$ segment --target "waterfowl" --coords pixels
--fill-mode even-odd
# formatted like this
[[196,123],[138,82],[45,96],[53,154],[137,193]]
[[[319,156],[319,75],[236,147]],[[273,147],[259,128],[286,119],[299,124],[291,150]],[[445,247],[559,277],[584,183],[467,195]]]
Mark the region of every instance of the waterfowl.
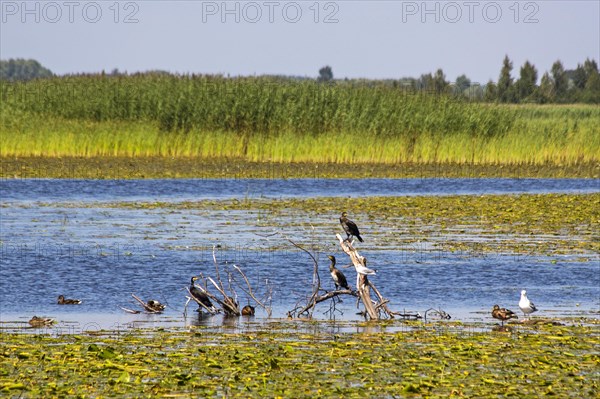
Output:
[[59,295],[58,298],[58,304],[61,305],[72,305],[81,304],[82,302],[81,300],[75,299],[64,299],[66,298],[62,295]]
[[[200,278],[194,275],[191,279],[189,290],[192,296],[198,301],[204,305],[204,306],[212,311],[216,310],[213,305],[206,293],[201,290],[195,286],[194,282]],[[199,305],[199,312],[203,308]]]
[[55,322],[54,319],[49,318],[45,318],[34,316],[27,322],[33,327],[40,327],[49,326],[53,324]]
[[255,309],[254,307],[250,305],[247,305],[243,307],[241,313],[244,316],[254,316],[255,314]]
[[376,270],[367,268],[367,259],[363,257],[363,265],[355,266],[355,269],[358,274],[367,275],[374,275],[376,274]]
[[342,226],[347,235],[347,239],[345,240],[349,240],[352,236],[354,236],[361,242],[363,242],[363,239],[361,238],[359,230],[356,224],[352,221],[347,218],[347,214],[346,212],[342,212],[340,219],[340,223]]
[[159,312],[163,311],[166,307],[166,306],[158,301],[154,300],[149,300],[146,304],[147,307],[153,311],[158,312]]
[[512,311],[505,308],[500,308],[499,305],[494,305],[492,312],[492,317],[497,319],[501,321],[503,327],[503,322],[512,318],[518,319],[517,315],[513,312]]
[[328,257],[330,259],[331,263],[329,267],[331,275],[335,285],[336,291],[340,287],[347,289],[350,289],[348,285],[347,280],[344,274],[339,270],[335,267],[336,263],[336,258],[330,254]]
[[532,302],[528,299],[526,290],[522,290],[521,293],[521,297],[519,302],[519,306],[525,316],[527,316],[532,313],[536,311],[537,311],[537,309],[533,302]]

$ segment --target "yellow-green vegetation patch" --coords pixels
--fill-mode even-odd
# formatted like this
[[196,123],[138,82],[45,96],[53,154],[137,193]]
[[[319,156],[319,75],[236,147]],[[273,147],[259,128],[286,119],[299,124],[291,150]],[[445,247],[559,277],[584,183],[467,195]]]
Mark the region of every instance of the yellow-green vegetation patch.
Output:
[[208,211],[242,211],[228,216],[232,223],[254,223],[257,232],[277,230],[285,233],[290,229],[305,227],[310,230],[318,241],[327,242],[336,231],[337,223],[333,223],[344,209],[352,214],[354,220],[360,220],[361,231],[372,237],[369,244],[382,249],[402,249],[417,242],[431,244],[432,248],[440,250],[557,255],[568,254],[594,255],[600,253],[600,193],[584,194],[545,194],[429,196],[373,197],[352,198],[334,197],[327,198],[289,199],[205,200],[194,202],[125,202],[81,205],[141,209],[182,209]]
[[228,333],[201,329],[160,331],[151,334],[132,332],[111,337],[76,335],[57,336],[16,334],[0,334],[0,392],[5,395],[27,398],[50,397],[278,397],[292,398],[345,397],[496,397],[535,398],[547,395],[558,397],[596,397],[600,388],[600,339],[597,329],[583,326],[557,326],[515,327],[512,333],[477,332],[458,326],[428,324],[398,332],[363,332],[332,334],[327,332],[329,324],[318,326],[309,334],[292,322],[267,323],[249,332]]
[[[310,81],[284,81],[267,77],[245,78],[226,78],[215,76],[76,76],[34,80],[27,82],[0,82],[3,101],[0,110],[0,128],[3,132],[0,157],[146,157],[216,159],[223,163],[235,158],[251,162],[346,164],[443,164],[504,166],[533,165],[555,168],[598,165],[600,149],[599,107],[592,105],[508,105],[476,103],[450,96],[421,93],[377,83],[338,82],[329,86]],[[165,176],[183,171],[171,170]]]
[[258,178],[269,179],[312,178],[322,179],[333,178],[524,178],[598,178],[600,174],[600,162],[583,162],[576,164],[537,164],[527,163],[505,164],[479,164],[451,162],[439,163],[429,162],[377,163],[370,162],[343,164],[323,161],[297,162],[249,161],[243,158],[220,157],[212,158],[204,158],[184,156],[172,157],[148,156],[125,157],[121,156],[91,156],[87,157],[65,156],[50,156],[46,154],[38,156],[0,156],[0,178],[69,178],[114,179],[173,178]]

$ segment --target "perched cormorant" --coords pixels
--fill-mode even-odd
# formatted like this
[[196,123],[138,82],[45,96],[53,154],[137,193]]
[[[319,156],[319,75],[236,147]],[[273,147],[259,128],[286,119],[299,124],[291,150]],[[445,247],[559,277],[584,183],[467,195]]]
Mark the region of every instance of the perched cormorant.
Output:
[[336,263],[336,259],[334,256],[330,255],[327,257],[330,259],[331,263],[329,269],[330,267],[330,273],[334,282],[336,290],[340,287],[347,289],[350,289],[348,285],[347,280],[344,274],[339,270],[335,267]]
[[519,306],[523,313],[527,316],[537,310],[536,306],[527,298],[527,295],[526,290],[522,290],[521,293],[521,297],[519,302]]
[[64,299],[66,298],[62,295],[59,295],[58,297],[58,301],[57,303],[61,305],[72,305],[81,304],[82,302],[81,300],[73,299]]
[[[204,292],[194,285],[194,282],[200,277],[194,276],[191,279],[189,290],[192,296],[201,303],[207,308],[211,310],[215,310],[214,306],[213,305],[208,296]],[[201,310],[201,306],[199,305],[200,309],[198,310]]]
[[243,307],[241,313],[244,316],[254,316],[255,314],[255,309],[254,307],[250,305],[247,305]]
[[512,311],[505,308],[500,308],[499,305],[494,305],[492,312],[492,317],[502,321],[502,325],[503,327],[503,322],[512,318],[518,319],[517,315],[513,312]]
[[351,236],[355,236],[360,242],[363,242],[363,239],[361,238],[359,230],[356,224],[352,221],[347,218],[347,214],[346,212],[342,212],[340,219],[339,219],[342,226],[347,235],[347,239],[345,240],[350,240]]

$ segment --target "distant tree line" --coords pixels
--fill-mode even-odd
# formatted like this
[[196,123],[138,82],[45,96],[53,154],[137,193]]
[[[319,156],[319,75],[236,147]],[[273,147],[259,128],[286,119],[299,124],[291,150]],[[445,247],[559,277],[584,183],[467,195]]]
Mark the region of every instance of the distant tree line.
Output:
[[[449,94],[478,101],[506,103],[587,103],[600,104],[600,75],[597,62],[593,60],[587,59],[574,70],[566,70],[559,59],[552,66],[550,72],[545,72],[538,86],[538,72],[535,66],[527,60],[521,68],[517,81],[511,75],[513,64],[509,57],[505,56],[497,83],[491,80],[485,85],[475,84],[464,74],[457,77],[455,82],[448,82],[442,69],[438,69],[435,73],[422,74],[418,79],[412,78],[378,81],[381,83],[417,91],[423,91],[438,94]],[[326,67],[331,80],[333,76],[331,67],[327,66],[320,69],[318,81],[329,81],[322,78]]]
[[0,79],[11,81],[21,81],[39,78],[45,78],[54,76],[54,74],[48,69],[42,66],[38,61],[31,59],[10,59],[6,61],[0,59]]
[[429,73],[421,75],[418,79],[410,78],[404,78],[398,81],[393,81],[391,84],[439,94],[445,93],[478,101],[506,103],[587,103],[600,104],[600,75],[596,61],[587,59],[574,70],[566,70],[559,59],[552,66],[550,72],[544,73],[538,86],[538,71],[534,65],[527,60],[520,69],[519,77],[515,80],[511,74],[513,64],[509,57],[505,56],[497,83],[491,80],[484,85],[475,84],[464,74],[457,77],[454,83],[447,81],[442,69],[438,69],[434,74]]
[[538,72],[534,65],[527,61],[521,67],[518,79],[514,80],[511,74],[513,64],[509,57],[505,55],[497,84],[492,81],[487,83],[484,97],[485,101],[494,101],[504,103],[570,103],[579,102],[600,104],[600,75],[596,61],[587,58],[583,64],[578,64],[576,70],[565,70],[563,65],[559,59],[552,66],[550,72],[546,71],[541,78],[540,84],[537,86]]

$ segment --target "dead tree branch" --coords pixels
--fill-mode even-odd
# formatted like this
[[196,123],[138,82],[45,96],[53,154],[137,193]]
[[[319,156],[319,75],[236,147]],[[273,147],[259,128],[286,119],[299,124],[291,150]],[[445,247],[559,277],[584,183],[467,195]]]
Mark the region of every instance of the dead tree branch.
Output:
[[231,285],[231,276],[229,276],[228,281],[229,288],[233,295],[233,297],[227,294],[225,291],[224,285],[221,279],[218,262],[216,256],[216,252],[217,248],[220,248],[220,245],[213,245],[213,258],[218,284],[211,277],[207,277],[208,281],[210,281],[216,289],[220,292],[223,297],[223,300],[213,296],[216,302],[222,306],[224,311],[226,315],[235,316],[240,316],[241,312],[239,306],[236,299],[237,295],[233,289]]
[[404,319],[413,320],[418,320],[423,318],[423,316],[419,313],[404,313],[397,311],[394,311],[390,312],[392,315],[400,317]]
[[[220,305],[221,309],[207,306],[198,299],[193,296],[190,290],[191,286],[186,288],[188,295],[184,310],[185,315],[189,302],[193,300],[210,313],[215,315],[222,309],[226,316],[240,316],[241,312],[238,300],[238,296],[235,290],[234,285],[241,289],[261,307],[266,311],[269,317],[272,315],[272,308],[266,304],[266,300],[260,300],[256,296],[248,278],[241,268],[234,264],[233,267],[242,277],[245,281],[246,287],[234,280],[234,274],[229,270],[225,270],[227,281],[227,289],[223,281],[219,264],[216,254],[221,245],[213,245],[212,255],[215,271],[214,277],[205,276],[200,272],[199,277],[204,281],[204,287],[194,284],[193,286],[201,291],[212,301]],[[208,281],[221,296],[218,296],[211,293],[207,287]],[[272,289],[267,281],[267,299],[272,298]]]
[[211,277],[207,277],[208,281],[210,281],[216,289],[220,292],[224,299],[222,300],[215,296],[213,296],[214,300],[222,306],[224,311],[226,315],[238,316],[242,314],[241,313],[238,305],[234,298],[228,295],[227,294],[222,287],[219,286]]
[[343,252],[349,256],[354,266],[357,273],[357,278],[356,283],[358,294],[365,308],[366,313],[371,320],[379,320],[379,313],[373,305],[373,302],[370,296],[370,292],[369,288],[372,286],[368,279],[367,275],[359,272],[366,268],[365,267],[364,257],[359,254],[357,250],[353,248],[352,243],[342,238],[340,234],[336,234]]
[[130,309],[120,306],[119,307],[119,308],[128,313],[135,314],[140,314],[141,312],[142,311]]
[[[305,304],[301,305],[302,300],[298,301],[295,307],[287,313],[289,318],[305,315],[311,319],[316,305],[324,301],[335,298],[340,295],[351,295],[357,298],[357,306],[362,302],[365,310],[360,312],[366,319],[373,320],[379,320],[385,318],[391,319],[398,317],[405,319],[417,320],[423,318],[420,313],[405,313],[392,311],[388,306],[390,301],[386,299],[373,283],[369,280],[368,276],[376,274],[374,270],[367,268],[366,258],[360,255],[357,250],[353,247],[353,242],[343,239],[340,234],[335,234],[340,244],[342,251],[348,255],[355,269],[357,275],[356,282],[357,291],[347,290],[337,290],[328,292],[320,288],[320,278],[318,270],[318,263],[314,255],[309,251],[286,236],[283,237],[295,247],[308,254],[313,262],[313,289]],[[445,317],[445,312],[440,311],[436,313],[441,317]],[[335,311],[335,300],[332,307],[329,312]],[[377,300],[372,299],[371,294],[372,290]],[[319,294],[320,291],[325,291],[325,294]]]
[[308,317],[312,318],[312,316],[318,295],[320,288],[320,277],[318,271],[318,263],[315,257],[312,253],[301,246],[286,236],[283,237],[294,246],[309,255],[313,262],[313,290],[311,295],[308,301],[307,300],[307,305],[298,312],[292,311],[288,312],[288,314],[297,314],[299,315],[307,313]]
[[[165,306],[158,301],[152,300],[145,302],[133,293],[131,295],[142,307],[146,313],[156,314],[160,313],[164,310]],[[141,311],[137,310],[130,309],[119,306],[123,310],[128,313],[137,314],[141,313]]]
[[309,310],[312,310],[319,303],[342,295],[350,295],[358,297],[357,291],[347,290],[336,290],[334,291],[329,291],[322,295],[318,295],[314,298],[310,298],[314,300],[308,302],[304,307],[298,307],[294,310],[296,314],[301,315],[307,313],[312,315],[312,311],[309,313]]
[[[342,295],[349,295],[360,298],[360,290],[355,291],[348,289],[343,289],[331,291],[327,291],[323,294],[319,294],[320,291],[325,291],[321,289],[321,281],[318,268],[318,262],[315,256],[309,251],[286,236],[283,237],[295,247],[308,254],[313,262],[313,289],[305,304],[300,306],[300,301],[296,304],[295,308],[288,312],[288,317],[292,318],[298,316],[305,316],[311,319],[316,306],[316,305],[324,301],[336,298]],[[365,277],[357,282],[357,288],[359,284],[368,284],[368,280],[366,276],[360,275],[360,277]],[[373,314],[376,314],[372,304],[370,304]],[[335,304],[334,302],[333,307],[334,308],[329,310],[335,310]]]
[[369,285],[373,290],[379,299],[379,302],[376,307],[376,310],[383,309],[383,310],[390,318],[394,318],[394,313],[388,308],[387,303],[389,303],[389,300],[384,298],[380,292],[375,286],[374,284],[370,283],[369,284]]
[[216,250],[217,248],[221,248],[220,244],[216,244],[218,245],[213,245],[213,250],[212,252],[213,260],[215,267],[215,273],[216,277],[222,287],[221,277],[220,279],[220,273],[217,260],[216,257]]
[[436,317],[443,320],[447,320],[451,319],[451,315],[444,311],[445,310],[439,309],[430,308],[424,312],[424,319],[426,323],[428,316],[429,312],[430,313],[432,314],[434,318]]
[[[261,307],[267,312],[268,317],[271,317],[272,311],[271,306],[267,306],[254,295],[251,285],[247,277],[240,267],[234,264],[233,266],[240,274],[245,281],[248,288],[248,291],[243,287],[239,287],[248,295]],[[267,290],[269,291],[268,298],[270,295],[270,288],[268,285]]]
[[[215,306],[209,307],[207,306],[199,300],[193,295],[192,294],[189,287],[186,287],[186,289],[189,294],[188,299],[185,305],[185,311],[187,311],[187,307],[188,303],[192,300],[196,302],[197,304],[203,308],[209,313],[213,315],[217,314],[220,311],[214,307]],[[195,287],[199,289],[206,294],[209,298],[213,298],[214,300],[214,296],[210,295],[204,288],[194,284]]]

